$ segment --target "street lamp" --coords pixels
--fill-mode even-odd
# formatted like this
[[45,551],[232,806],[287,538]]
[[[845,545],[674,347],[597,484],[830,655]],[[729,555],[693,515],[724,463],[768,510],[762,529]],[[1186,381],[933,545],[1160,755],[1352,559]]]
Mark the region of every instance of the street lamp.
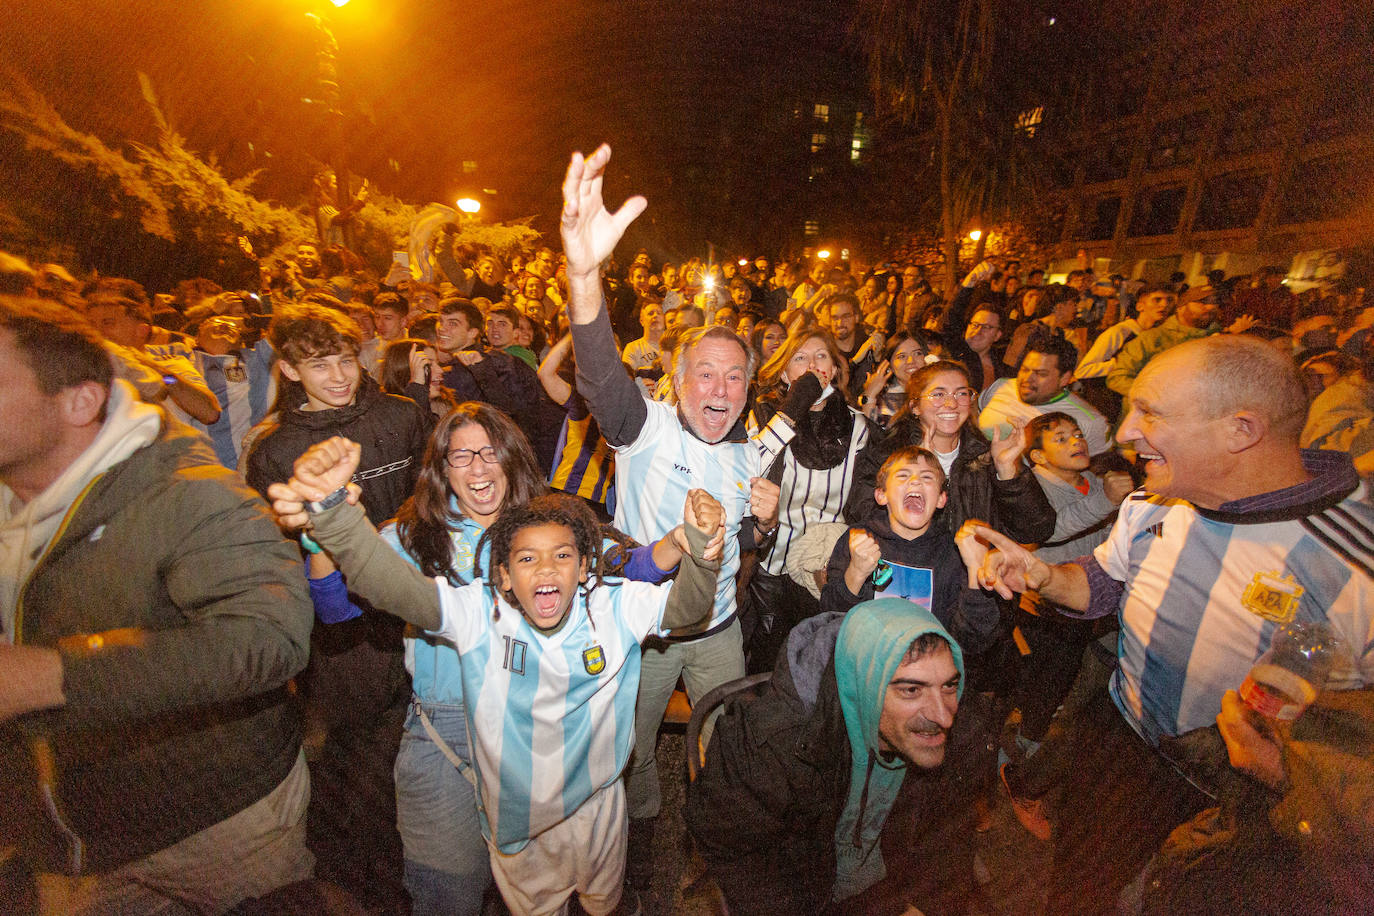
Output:
[[822,249],[817,252],[817,258],[821,260],[827,260],[831,257],[831,252],[827,249]]
[[350,0],[331,0],[332,4],[337,8],[341,8],[347,4]]
[[975,229],[969,232],[968,238],[972,241],[975,242],[979,241],[982,236],[982,233],[980,229]]
[[458,209],[467,214],[476,214],[481,208],[481,201],[468,197],[457,199],[456,204]]

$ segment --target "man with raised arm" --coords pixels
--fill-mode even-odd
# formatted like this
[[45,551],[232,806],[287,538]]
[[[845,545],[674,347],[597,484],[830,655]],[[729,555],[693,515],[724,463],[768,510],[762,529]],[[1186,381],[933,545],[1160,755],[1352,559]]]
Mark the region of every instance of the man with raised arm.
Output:
[[564,183],[561,229],[567,260],[570,324],[577,364],[577,383],[609,445],[616,451],[616,527],[643,543],[659,538],[677,523],[667,506],[681,504],[688,490],[696,486],[710,492],[725,509],[726,545],[711,614],[701,634],[645,646],[636,717],[636,744],[625,784],[631,821],[630,879],[642,887],[660,800],[654,753],[657,730],[680,674],[693,701],[720,684],[745,675],[735,587],[742,541],[746,549],[776,527],[778,488],[762,477],[768,462],[793,437],[792,420],[820,397],[820,383],[812,374],[793,386],[790,401],[751,441],[741,420],[754,360],[748,346],[731,330],[721,326],[694,328],[683,335],[673,380],[678,405],[646,401],[620,362],[604,301],[599,266],[609,257],[627,227],[648,206],[644,197],[632,197],[615,213],[608,212],[602,198],[602,179],[612,151],[604,144],[589,157],[573,154]]
[[[1117,613],[1121,627],[1116,668],[1106,689],[1063,725],[1072,765],[1057,830],[1049,909],[1058,914],[1112,910],[1117,892],[1137,873],[1172,828],[1209,804],[1207,775],[1197,758],[1216,769],[1226,766],[1219,739],[1208,737],[1227,691],[1238,687],[1280,623],[1296,620],[1328,622],[1344,642],[1330,689],[1357,689],[1374,681],[1374,510],[1347,456],[1298,448],[1306,408],[1303,390],[1291,360],[1260,340],[1219,334],[1177,345],[1155,357],[1135,379],[1117,440],[1132,444],[1145,463],[1145,488],[1127,497],[1108,540],[1088,556],[1052,567],[995,531],[980,528],[977,535],[993,545],[977,573],[982,585],[1005,595],[1028,590],[1090,619]],[[1050,788],[1013,772],[1005,774],[1008,788],[1023,803]],[[1025,767],[1033,771],[1045,747]]]

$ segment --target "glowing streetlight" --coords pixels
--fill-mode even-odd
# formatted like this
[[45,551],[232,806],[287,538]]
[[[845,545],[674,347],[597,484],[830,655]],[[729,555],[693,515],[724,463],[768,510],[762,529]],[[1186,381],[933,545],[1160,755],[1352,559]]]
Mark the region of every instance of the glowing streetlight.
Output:
[[740,258],[738,262],[740,267],[747,267],[748,263],[748,258]]
[[976,242],[980,240],[982,233],[980,229],[976,229],[969,232],[968,238],[972,241]]
[[466,197],[457,200],[456,203],[458,209],[467,214],[475,214],[480,210],[481,206],[480,202],[475,199]]
[[831,257],[831,252],[827,249],[822,249],[817,252],[817,258],[821,260],[827,260]]
[[344,7],[350,0],[330,0],[335,7],[340,8]]

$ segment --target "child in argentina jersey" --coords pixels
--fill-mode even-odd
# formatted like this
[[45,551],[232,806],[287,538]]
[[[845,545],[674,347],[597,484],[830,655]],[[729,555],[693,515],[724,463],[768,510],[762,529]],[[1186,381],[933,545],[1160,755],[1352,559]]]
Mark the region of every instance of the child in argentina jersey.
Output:
[[[684,528],[693,556],[681,563],[676,583],[658,585],[598,577],[603,531],[584,502],[561,494],[546,495],[501,512],[475,551],[489,550],[490,561],[479,569],[485,580],[456,588],[443,577],[430,581],[370,532],[359,509],[346,503],[311,515],[314,531],[359,596],[417,625],[456,648],[478,781],[480,814],[494,875],[513,912],[542,912],[562,904],[575,887],[588,913],[610,912],[619,900],[625,853],[625,810],[620,777],[633,741],[633,713],[639,678],[640,640],[650,633],[700,625],[711,606],[718,563],[702,560],[709,540],[716,552],[724,538],[720,505],[702,489],[688,494]],[[329,472],[344,481],[356,466],[356,447]],[[312,454],[328,451],[334,440],[316,446]]]
[[503,853],[517,853],[533,838],[563,821],[598,790],[616,781],[626,764],[633,739],[633,721],[640,662],[640,643],[648,634],[662,634],[661,619],[671,586],[603,579],[587,594],[580,588],[560,629],[545,635],[481,581],[459,588],[441,585],[442,624],[435,634],[457,646],[480,787],[480,812],[488,839]]

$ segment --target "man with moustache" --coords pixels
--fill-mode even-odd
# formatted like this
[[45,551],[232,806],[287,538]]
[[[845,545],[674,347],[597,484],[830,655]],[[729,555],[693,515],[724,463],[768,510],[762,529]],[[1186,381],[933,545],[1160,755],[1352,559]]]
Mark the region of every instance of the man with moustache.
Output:
[[980,701],[961,706],[963,663],[960,646],[926,608],[900,597],[860,603],[846,614],[826,613],[802,622],[793,632],[764,692],[731,703],[719,721],[698,778],[689,786],[685,819],[733,914],[963,912],[973,888],[974,799],[989,781],[974,775],[992,772],[976,758],[991,753],[992,741]]

